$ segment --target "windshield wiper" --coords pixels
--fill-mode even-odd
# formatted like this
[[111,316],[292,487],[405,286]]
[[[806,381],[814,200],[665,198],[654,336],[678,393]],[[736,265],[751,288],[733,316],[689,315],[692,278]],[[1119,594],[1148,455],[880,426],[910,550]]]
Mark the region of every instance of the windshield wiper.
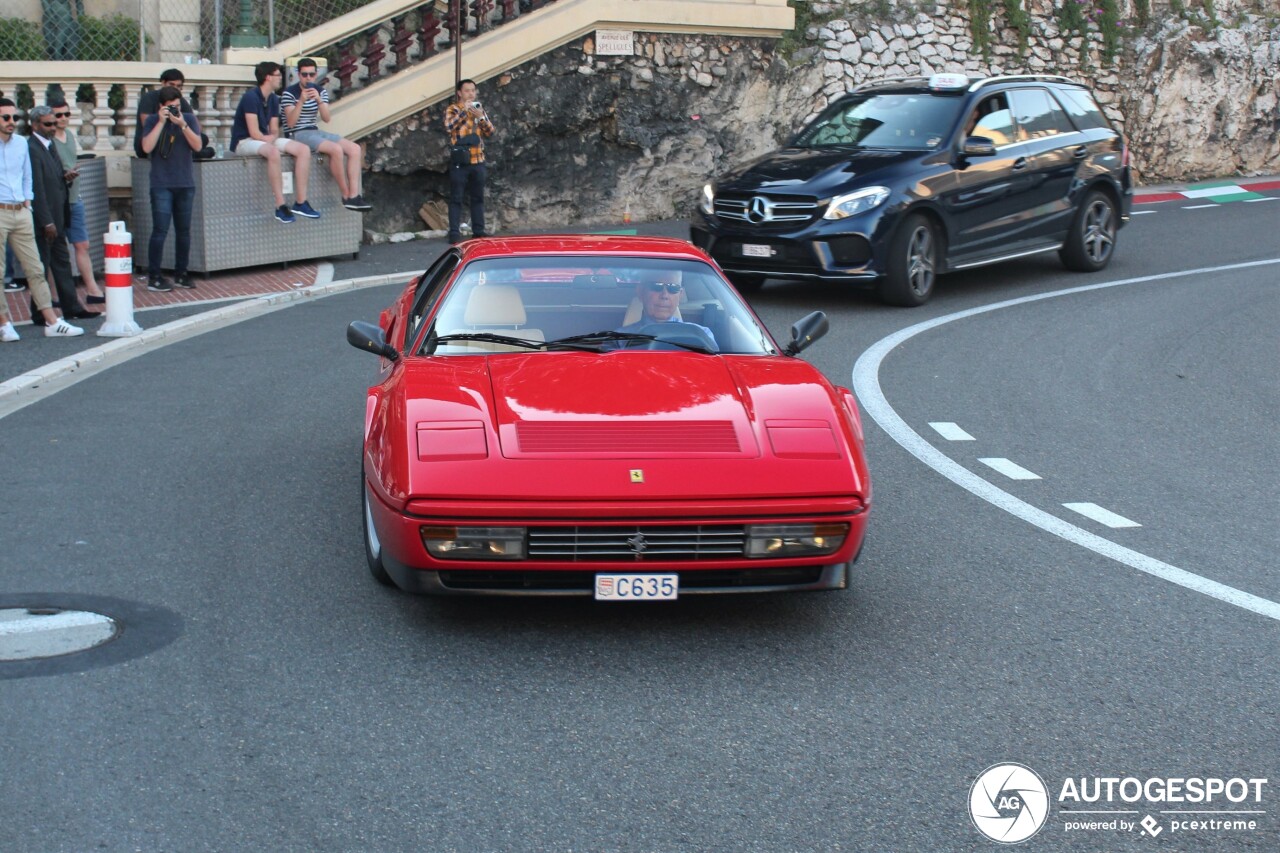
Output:
[[570,336],[547,342],[546,346],[551,347],[563,346],[594,351],[602,351],[602,347],[591,345],[622,341],[631,342],[650,342],[657,339],[651,335],[609,330],[602,330],[593,332]]
[[[707,354],[715,354],[715,351],[701,345],[666,339],[655,335],[607,330],[576,335],[547,342],[546,347],[554,347],[563,345],[572,347],[576,344],[605,344],[613,342],[640,342],[647,343],[655,341],[691,351]],[[603,351],[605,347],[590,347],[596,351]]]
[[542,349],[546,344],[541,341],[536,341],[499,334],[483,332],[476,333],[464,333],[450,334],[431,338],[429,342],[435,345],[459,340],[466,341],[474,341],[514,345],[533,350]]

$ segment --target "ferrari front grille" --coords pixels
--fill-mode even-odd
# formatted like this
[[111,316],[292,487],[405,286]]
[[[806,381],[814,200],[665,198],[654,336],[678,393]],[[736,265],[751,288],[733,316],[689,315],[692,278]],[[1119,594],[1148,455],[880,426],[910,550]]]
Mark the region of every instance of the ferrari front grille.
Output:
[[686,526],[602,526],[530,527],[528,537],[528,557],[533,560],[560,561],[689,561],[723,559],[744,556],[746,535],[744,526],[706,525]]

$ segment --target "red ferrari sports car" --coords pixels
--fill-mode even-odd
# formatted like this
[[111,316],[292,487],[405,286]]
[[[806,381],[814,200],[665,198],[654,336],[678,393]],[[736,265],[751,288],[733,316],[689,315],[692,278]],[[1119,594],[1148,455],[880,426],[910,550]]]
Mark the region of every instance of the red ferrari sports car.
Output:
[[828,330],[826,316],[816,311],[793,326],[790,344],[779,346],[707,255],[688,243],[672,239],[604,236],[543,236],[471,240],[446,251],[383,312],[379,323],[352,322],[348,342],[381,358],[378,380],[368,391],[363,454],[362,499],[367,562],[376,580],[411,591],[448,594],[584,595],[606,600],[673,599],[686,594],[844,588],[863,541],[871,494],[859,415],[852,393],[828,382],[814,367],[794,356]]

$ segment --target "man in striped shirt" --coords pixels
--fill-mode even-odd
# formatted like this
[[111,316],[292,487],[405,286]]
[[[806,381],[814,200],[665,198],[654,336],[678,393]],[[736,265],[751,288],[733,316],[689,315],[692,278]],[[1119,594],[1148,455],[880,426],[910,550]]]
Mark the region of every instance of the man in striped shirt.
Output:
[[284,89],[280,99],[281,123],[287,137],[308,146],[313,153],[327,154],[330,171],[341,192],[344,208],[363,212],[372,208],[361,196],[360,186],[362,163],[362,151],[359,145],[336,134],[319,129],[318,121],[330,121],[329,93],[319,82],[317,63],[312,58],[303,58],[298,61],[299,82]]
[[474,237],[487,237],[484,218],[484,190],[486,171],[483,139],[493,135],[494,127],[477,98],[477,88],[474,81],[465,78],[457,84],[455,102],[446,107],[444,126],[450,138],[450,164],[449,239],[451,243],[461,242],[461,213],[464,193],[470,195],[471,222]]

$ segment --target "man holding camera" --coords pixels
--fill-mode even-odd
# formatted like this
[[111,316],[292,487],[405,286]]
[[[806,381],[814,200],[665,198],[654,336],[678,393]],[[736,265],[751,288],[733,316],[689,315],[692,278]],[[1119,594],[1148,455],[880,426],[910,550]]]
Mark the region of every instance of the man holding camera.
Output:
[[472,230],[475,237],[487,237],[484,218],[484,190],[486,171],[483,139],[493,135],[494,127],[477,98],[477,86],[473,80],[465,79],[459,82],[456,89],[456,100],[446,108],[444,126],[450,138],[450,162],[449,241],[456,244],[461,241],[461,214],[464,193],[470,195]]
[[334,133],[319,129],[318,121],[330,122],[329,93],[319,82],[317,64],[313,58],[301,58],[297,64],[299,82],[284,89],[280,96],[281,120],[287,137],[308,146],[312,153],[327,154],[330,171],[341,192],[344,208],[363,212],[372,208],[361,196],[360,185],[362,151],[359,145]]
[[167,86],[159,89],[159,103],[156,113],[145,118],[141,145],[150,162],[150,196],[152,227],[148,248],[148,290],[170,292],[173,286],[162,276],[163,251],[171,221],[175,227],[174,285],[190,289],[195,288],[188,271],[191,237],[191,225],[195,190],[193,154],[203,147],[199,125],[193,113],[183,112],[181,90]]

